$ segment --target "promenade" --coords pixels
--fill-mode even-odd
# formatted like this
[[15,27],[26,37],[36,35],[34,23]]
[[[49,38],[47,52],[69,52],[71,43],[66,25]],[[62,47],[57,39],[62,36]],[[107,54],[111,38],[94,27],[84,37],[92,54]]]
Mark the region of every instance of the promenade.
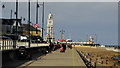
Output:
[[35,60],[30,61],[20,66],[21,67],[28,68],[26,67],[39,66],[69,66],[73,67],[74,66],[79,66],[77,67],[81,66],[86,68],[86,66],[81,58],[74,48],[72,49],[68,49],[68,47],[65,53],[62,53],[58,50],[55,51],[46,55],[47,56],[40,57]]

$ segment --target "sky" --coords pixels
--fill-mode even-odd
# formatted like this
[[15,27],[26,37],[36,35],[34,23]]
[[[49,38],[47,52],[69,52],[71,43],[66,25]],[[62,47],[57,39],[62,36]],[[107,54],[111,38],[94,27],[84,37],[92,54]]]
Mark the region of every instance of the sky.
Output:
[[[65,35],[65,39],[70,38],[75,41],[87,41],[89,38],[89,36],[93,36],[94,37],[94,41],[101,44],[106,45],[117,45],[118,43],[118,3],[116,2],[45,2],[45,29],[46,27],[47,21],[47,17],[50,12],[53,14],[54,32],[54,33],[56,40],[57,40],[61,38],[61,35],[60,30],[62,30],[63,28]],[[3,10],[2,8],[2,18],[10,18],[10,12],[12,9],[14,13],[15,11],[15,3],[13,2],[4,2],[1,4],[0,5],[4,4],[6,6]],[[18,13],[19,18],[21,17],[26,18],[26,21],[22,21],[22,23],[27,23],[28,18],[27,15],[27,2],[20,2],[19,5],[19,15]],[[34,25],[35,23],[36,17],[35,10],[36,4],[35,2],[31,2],[31,21]],[[39,9],[39,26],[41,26],[41,25],[42,19],[41,21],[42,5]],[[15,16],[13,13],[13,18],[15,18]],[[39,4],[42,4],[42,2],[39,2]],[[45,31],[44,34],[46,33]],[[1,17],[1,13],[0,15]]]

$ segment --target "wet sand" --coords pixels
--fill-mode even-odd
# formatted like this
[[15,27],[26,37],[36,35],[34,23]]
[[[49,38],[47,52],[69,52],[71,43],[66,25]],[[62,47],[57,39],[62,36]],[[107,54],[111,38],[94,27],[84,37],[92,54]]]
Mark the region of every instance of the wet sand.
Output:
[[118,52],[116,52],[104,49],[97,47],[99,48],[96,48],[88,46],[78,46],[80,47],[75,47],[78,51],[82,52],[89,61],[91,61],[91,62],[93,65],[96,61],[97,64],[95,65],[100,66],[120,66],[120,63],[118,63],[118,60],[113,60],[112,57],[120,55],[120,53]]

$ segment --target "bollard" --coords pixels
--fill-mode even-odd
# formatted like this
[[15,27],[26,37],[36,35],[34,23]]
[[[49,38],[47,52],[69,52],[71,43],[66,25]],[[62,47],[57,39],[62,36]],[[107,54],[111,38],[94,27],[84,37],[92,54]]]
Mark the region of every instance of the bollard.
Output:
[[100,63],[103,64],[103,61]]
[[106,64],[108,64],[108,60],[106,60]]
[[115,62],[114,65],[115,66],[116,66]]
[[90,60],[90,64],[92,60],[92,59],[91,57]]
[[94,68],[96,68],[96,66],[97,62],[94,62]]

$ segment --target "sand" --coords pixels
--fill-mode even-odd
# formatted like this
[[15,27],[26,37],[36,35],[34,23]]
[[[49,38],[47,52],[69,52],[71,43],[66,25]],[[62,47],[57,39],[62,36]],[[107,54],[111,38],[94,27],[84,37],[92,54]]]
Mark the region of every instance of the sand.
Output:
[[113,60],[112,57],[119,55],[120,55],[120,53],[112,51],[111,51],[104,49],[97,47],[99,48],[93,48],[92,46],[92,48],[89,46],[81,46],[79,47],[75,47],[75,49],[76,49],[84,54],[86,58],[90,61],[91,61],[91,62],[94,66],[95,61],[97,64],[97,66],[120,66],[120,63],[118,63],[118,60]]

